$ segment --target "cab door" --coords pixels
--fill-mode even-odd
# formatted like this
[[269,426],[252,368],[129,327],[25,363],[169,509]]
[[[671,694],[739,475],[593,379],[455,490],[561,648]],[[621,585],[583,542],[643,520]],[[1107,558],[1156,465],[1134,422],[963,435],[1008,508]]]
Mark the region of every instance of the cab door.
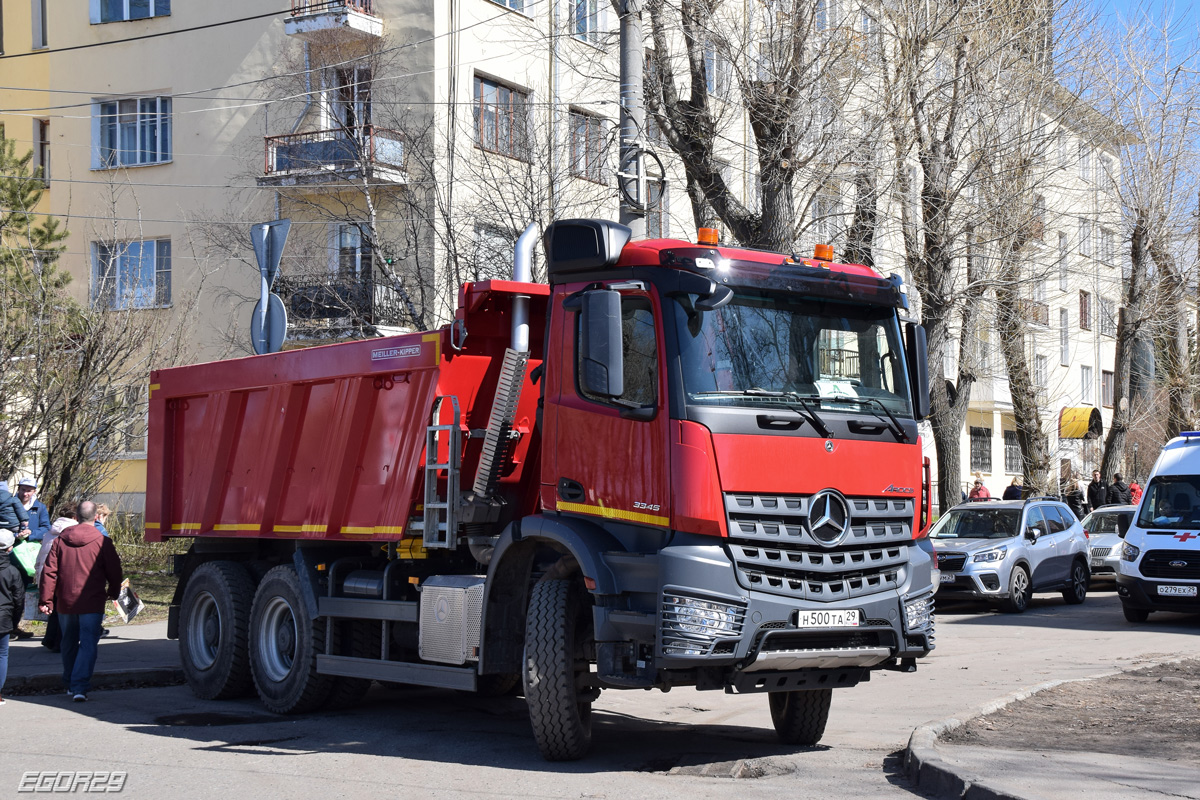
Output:
[[[1023,532],[1026,538],[1026,548],[1032,572],[1032,582],[1035,590],[1042,586],[1054,583],[1062,579],[1058,565],[1057,547],[1040,506],[1027,507]],[[1037,532],[1036,539],[1032,539],[1035,530]]]
[[655,296],[638,283],[613,286],[620,290],[624,391],[620,397],[610,398],[589,395],[580,384],[580,313],[570,307],[569,297],[587,284],[570,285],[557,289],[554,297],[556,365],[551,367],[546,404],[547,433],[552,437],[553,455],[543,459],[542,505],[566,513],[664,528],[669,526],[670,512],[669,450],[661,308]]

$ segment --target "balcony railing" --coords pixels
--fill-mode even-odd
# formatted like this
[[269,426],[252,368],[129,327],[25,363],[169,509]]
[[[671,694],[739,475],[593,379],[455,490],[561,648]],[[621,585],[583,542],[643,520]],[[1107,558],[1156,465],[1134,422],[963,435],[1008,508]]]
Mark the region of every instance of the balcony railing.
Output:
[[1019,301],[1019,307],[1021,315],[1028,323],[1044,326],[1049,326],[1049,308],[1048,303],[1032,300],[1023,299]]
[[291,15],[297,16],[349,9],[354,9],[366,14],[374,15],[374,0],[292,0]]
[[371,281],[329,277],[325,279],[301,276],[280,276],[275,284],[274,290],[283,300],[288,310],[289,325],[298,329],[341,328],[348,324],[353,327],[396,324],[404,316],[398,293],[391,287],[377,284]]
[[[405,152],[403,136],[397,131],[370,126],[354,129],[337,129],[266,137],[264,174],[269,177],[294,175],[298,176],[309,175],[323,176],[365,171],[379,173],[393,173],[397,183],[404,168]],[[379,174],[375,176],[387,179],[387,174]]]

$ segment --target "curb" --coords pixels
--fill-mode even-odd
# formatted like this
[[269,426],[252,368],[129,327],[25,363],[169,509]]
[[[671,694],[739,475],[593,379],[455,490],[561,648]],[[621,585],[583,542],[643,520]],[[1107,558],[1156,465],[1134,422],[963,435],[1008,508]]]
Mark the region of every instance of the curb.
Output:
[[976,718],[990,714],[1041,692],[1066,684],[1096,680],[1135,671],[1185,661],[1184,656],[1141,664],[1124,670],[1118,669],[1083,677],[1050,681],[1014,692],[952,717],[927,723],[913,730],[904,754],[904,771],[909,780],[924,793],[939,798],[953,798],[957,800],[1027,800],[1027,798],[1001,790],[974,776],[957,772],[955,768],[942,759],[936,744],[940,737],[961,727]]
[[[92,689],[109,689],[130,688],[146,686],[165,686],[182,684],[185,680],[182,668],[174,666],[162,666],[127,670],[101,670],[94,673],[91,682]],[[10,674],[2,690],[5,696],[31,695],[49,692],[63,691],[62,674],[56,672],[22,676]]]

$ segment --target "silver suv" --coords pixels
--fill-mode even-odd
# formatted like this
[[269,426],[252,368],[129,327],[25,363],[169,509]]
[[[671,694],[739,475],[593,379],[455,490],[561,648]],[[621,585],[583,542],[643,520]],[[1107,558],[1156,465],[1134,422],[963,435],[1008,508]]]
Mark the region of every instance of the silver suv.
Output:
[[941,576],[940,595],[951,597],[965,597],[994,600],[1006,611],[1020,613],[1026,609],[1033,592],[1060,591],[1068,604],[1083,603],[1089,584],[1088,547],[1082,527],[1069,507],[1052,497],[1036,497],[1023,501],[980,501],[957,505],[941,517],[930,532]]

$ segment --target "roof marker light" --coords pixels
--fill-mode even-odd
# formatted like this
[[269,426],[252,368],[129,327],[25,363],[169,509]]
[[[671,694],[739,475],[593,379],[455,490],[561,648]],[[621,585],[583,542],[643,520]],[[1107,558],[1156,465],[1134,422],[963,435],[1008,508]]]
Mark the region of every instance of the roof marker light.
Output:
[[719,231],[715,228],[710,228],[702,227],[698,229],[697,240],[697,244],[716,246],[719,241]]
[[814,249],[814,258],[823,261],[833,261],[833,247],[829,244],[817,244]]

